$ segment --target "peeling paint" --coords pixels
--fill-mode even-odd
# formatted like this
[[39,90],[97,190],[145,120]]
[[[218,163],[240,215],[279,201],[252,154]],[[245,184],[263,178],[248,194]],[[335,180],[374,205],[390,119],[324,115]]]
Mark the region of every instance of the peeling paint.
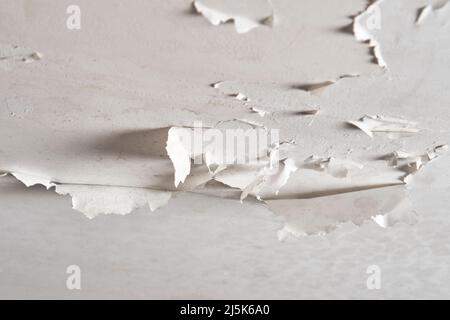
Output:
[[387,64],[382,55],[380,43],[374,38],[373,31],[381,29],[381,11],[380,6],[384,0],[371,1],[372,2],[367,8],[364,12],[355,17],[353,25],[353,31],[356,39],[359,41],[368,43],[371,49],[375,59],[377,63],[380,67],[387,68]]
[[233,20],[237,34],[238,33],[246,33],[259,26],[273,26],[274,18],[273,10],[269,1],[267,0],[236,1],[210,0],[195,0],[193,3],[194,8],[206,18],[212,25],[216,26]]

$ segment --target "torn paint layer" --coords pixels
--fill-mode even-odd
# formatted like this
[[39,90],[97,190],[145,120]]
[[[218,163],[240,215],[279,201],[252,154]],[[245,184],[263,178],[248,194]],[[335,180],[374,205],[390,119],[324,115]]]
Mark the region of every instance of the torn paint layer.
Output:
[[381,10],[380,6],[383,0],[378,0],[371,3],[364,12],[355,17],[353,24],[353,30],[355,37],[358,41],[367,42],[372,50],[375,59],[378,65],[384,68],[387,68],[387,64],[382,55],[379,42],[374,38],[373,32],[381,29]]
[[[35,175],[26,174],[15,172],[9,173],[28,187],[34,186],[39,184],[44,186],[48,189],[55,187],[56,194],[65,195],[70,195],[72,198],[73,209],[82,212],[89,218],[93,218],[100,214],[113,214],[124,215],[129,213],[138,208],[148,205],[152,211],[166,205],[171,197],[172,192],[145,188],[115,186],[87,185],[77,184],[62,184],[56,183],[47,178],[39,177]],[[1,176],[7,175],[7,172],[1,172]]]
[[44,186],[48,189],[55,185],[51,180],[47,178],[41,177],[35,175],[18,172],[11,172],[10,174],[20,181],[26,186],[29,187],[40,184]]
[[[5,155],[4,168],[23,165],[31,155],[36,157],[32,167],[44,168],[63,181],[95,181],[127,186],[154,186],[171,190],[174,184],[182,191],[190,180],[195,187],[210,180],[225,181],[239,194],[253,194],[265,200],[323,197],[398,182],[398,170],[367,158],[367,153],[384,152],[407,146],[413,150],[417,146],[448,139],[444,106],[448,105],[439,69],[446,70],[445,50],[433,50],[434,46],[446,49],[444,28],[436,28],[446,21],[426,21],[435,23],[414,27],[411,17],[416,10],[404,4],[390,7],[385,3],[387,33],[383,33],[383,48],[389,55],[392,79],[368,75],[358,67],[342,70],[342,65],[348,65],[335,44],[342,40],[342,51],[349,50],[348,61],[358,60],[358,55],[350,49],[360,46],[351,40],[327,38],[330,33],[325,20],[334,16],[319,12],[317,17],[307,15],[293,3],[276,6],[284,20],[282,26],[269,32],[264,27],[241,38],[233,34],[232,25],[208,28],[203,18],[185,19],[172,13],[179,12],[179,7],[168,5],[152,23],[172,33],[160,37],[159,28],[145,29],[138,41],[129,41],[125,24],[115,30],[118,35],[125,25],[124,35],[111,38],[113,42],[94,32],[90,44],[101,43],[99,48],[82,45],[79,51],[59,35],[45,36],[29,35],[45,42],[45,47],[57,57],[44,65],[36,63],[22,73],[6,74],[2,82],[5,94],[19,97],[36,105],[36,114],[20,126],[18,117],[2,117],[2,127],[8,138],[0,153]],[[192,151],[182,138],[184,134],[191,136],[191,129],[181,128],[191,122],[193,115],[210,123],[229,121],[235,126],[278,128],[283,129],[284,139],[298,137],[302,150],[295,150],[295,155],[277,155],[283,148],[273,149],[265,163],[236,166],[225,163],[214,153]],[[420,119],[422,128],[431,128],[414,139],[385,142],[384,138],[370,142],[356,131],[345,130],[341,120],[355,119],[373,111]],[[167,147],[168,158],[160,152],[135,152],[137,148],[121,148],[117,151],[98,152],[98,148],[87,148],[84,142],[101,133],[111,134],[126,128],[160,128],[170,125],[176,126],[168,140],[156,138],[141,144],[148,149],[160,144]],[[291,84],[303,78],[308,79],[333,79],[302,88],[314,94],[329,87],[328,94],[318,97],[291,88]],[[351,157],[364,162],[364,166],[342,164],[334,157],[314,157],[301,163],[310,154],[343,156],[347,148],[355,150]],[[275,165],[274,158],[295,160],[300,169],[295,172],[288,162],[281,162],[279,175],[261,174],[261,167]],[[418,160],[413,153],[404,165],[416,172],[432,159],[432,154],[420,154]],[[220,82],[210,86],[223,90],[232,87],[225,100],[206,85],[213,80],[240,78],[227,86]],[[370,129],[364,121],[361,127],[369,136],[387,126],[385,117],[376,116],[368,120],[382,122]],[[339,79],[354,76],[345,72],[356,71],[361,73],[360,79],[345,81],[334,86]],[[408,16],[409,30],[403,20],[395,30],[395,12],[404,12],[398,19]],[[313,118],[316,125],[311,127],[304,115],[316,115],[320,105],[322,115]],[[420,64],[404,56],[404,52],[420,53]],[[374,178],[367,173],[374,162],[382,168]],[[117,145],[139,145],[142,141],[131,134],[131,139]],[[410,71],[394,68],[396,58]],[[26,74],[35,66],[40,68],[29,80]],[[25,133],[14,136],[8,132],[16,127]],[[193,27],[197,37],[186,37],[186,31]],[[63,41],[62,45],[46,43],[51,38]],[[374,36],[373,30],[365,24],[368,37]],[[267,36],[273,36],[273,46],[267,46]],[[132,80],[121,77],[132,70]],[[125,51],[110,51],[122,44]],[[197,158],[203,158],[204,165],[195,165]],[[304,52],[296,46],[304,40]],[[33,123],[44,124],[41,129],[33,127]],[[388,43],[390,38],[399,39],[398,43]],[[51,142],[56,142],[55,148],[47,149]],[[216,36],[227,36],[225,43]],[[179,110],[190,109],[189,116]],[[249,13],[253,15],[257,11],[253,6]],[[169,112],[159,106],[171,106]],[[434,127],[430,125],[433,120],[440,123]],[[84,57],[85,52],[92,52],[92,56]],[[166,63],[172,68],[159,68]],[[417,99],[409,99],[412,91]],[[329,40],[330,47],[321,45]],[[74,157],[73,149],[81,154]],[[140,12],[134,8],[136,18]],[[126,50],[128,59],[122,58]],[[392,173],[393,179],[385,171]]]
[[288,181],[292,173],[298,169],[294,159],[289,158],[289,152],[291,148],[295,143],[294,141],[288,141],[273,145],[267,150],[267,154],[257,160],[244,165],[237,165],[229,166],[227,169],[220,172],[214,177],[214,180],[222,183],[232,188],[237,188],[242,191],[240,197],[241,202],[249,195],[254,195],[257,199],[262,200],[262,196],[277,196],[280,190]]
[[381,132],[404,133],[416,133],[421,130],[417,127],[417,122],[414,122],[398,118],[391,117],[387,117],[379,115],[371,116],[373,115],[367,115],[356,121],[349,121],[348,123],[355,126],[371,137],[373,137],[373,132]]
[[77,185],[64,184],[55,186],[55,190],[58,194],[65,195],[70,195],[72,198],[73,209],[81,212],[91,219],[100,214],[113,214],[124,215],[129,213],[136,209],[148,205],[152,212],[153,211],[167,204],[171,196],[171,192],[150,189],[126,187],[107,186]]
[[237,33],[246,33],[259,26],[273,26],[274,18],[273,10],[269,1],[267,0],[251,0],[247,1],[233,0],[195,0],[193,3],[194,8],[206,18],[209,22],[215,26],[231,21],[233,21]]
[[[180,183],[184,183],[187,177],[191,175],[191,169],[193,164],[200,166],[206,166],[210,175],[210,179],[220,172],[226,169],[228,165],[243,164],[250,165],[254,163],[265,165],[269,160],[268,156],[270,152],[275,146],[272,141],[278,142],[278,135],[276,131],[272,132],[265,129],[263,125],[250,120],[238,119],[232,121],[243,123],[250,126],[252,128],[241,129],[243,128],[221,130],[217,128],[187,128],[173,127],[169,128],[166,150],[174,168],[174,183],[177,188]],[[272,155],[273,159],[280,153],[278,151]]]
[[406,188],[403,186],[388,187],[347,193],[311,199],[270,200],[266,202],[269,208],[276,214],[285,218],[286,223],[284,228],[278,232],[279,240],[284,240],[287,236],[321,235],[326,234],[334,230],[344,223],[352,223],[358,226],[368,222],[373,221],[382,227],[388,227],[400,222],[410,224],[415,224],[418,220],[418,215],[413,209],[411,204],[406,194]]
[[295,88],[308,92],[317,94],[323,92],[324,89],[329,86],[335,83],[335,81],[333,80],[328,80],[326,81],[302,85],[299,85],[295,86]]

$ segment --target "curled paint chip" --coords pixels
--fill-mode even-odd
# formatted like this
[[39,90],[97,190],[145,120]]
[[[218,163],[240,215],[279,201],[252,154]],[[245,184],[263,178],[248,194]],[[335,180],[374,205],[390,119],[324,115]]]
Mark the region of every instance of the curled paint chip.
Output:
[[389,165],[398,169],[405,173],[401,178],[402,181],[406,183],[410,182],[414,174],[421,170],[425,165],[441,156],[444,151],[445,153],[448,149],[448,145],[438,145],[421,154],[417,154],[406,152],[401,150],[393,152],[385,157],[384,158],[389,161]]
[[[245,94],[241,92],[239,92],[234,88],[232,86],[233,82],[231,81],[220,81],[215,83],[211,84],[211,87],[215,88],[220,90],[228,96],[240,101],[247,102],[251,101],[251,99]],[[221,88],[224,87],[226,88]]]
[[320,109],[305,109],[307,110],[302,110],[298,112],[298,115],[315,115],[319,113],[320,111]]
[[184,182],[186,178],[189,174],[191,170],[191,159],[192,155],[191,140],[191,130],[186,128],[171,127],[168,133],[168,138],[166,146],[167,153],[174,166],[174,183],[177,188],[179,184]]
[[354,19],[353,26],[353,30],[355,38],[359,41],[364,42],[368,42],[370,47],[372,50],[375,59],[378,65],[384,68],[387,68],[387,64],[382,55],[381,51],[380,44],[374,37],[372,33],[373,31],[381,29],[381,12],[380,5],[384,0],[377,0],[370,4],[365,11],[358,15]]
[[209,22],[215,26],[231,21],[233,21],[237,33],[246,33],[257,27],[265,25],[271,27],[274,23],[274,14],[270,2],[267,0],[249,0],[245,1],[239,0],[193,0],[193,6],[197,12],[201,13]]
[[426,5],[428,6],[423,7],[418,10],[418,14],[416,20],[416,25],[418,25],[422,24],[425,19],[433,12],[433,7],[430,5]]
[[241,101],[247,102],[251,100],[245,95],[241,93],[236,93],[238,94],[232,94],[233,97],[238,100]]
[[322,93],[325,89],[343,79],[351,78],[355,78],[359,77],[359,74],[345,74],[340,76],[336,79],[313,83],[299,85],[295,85],[293,86],[294,88],[308,92],[312,94],[318,94]]
[[27,48],[21,47],[14,45],[0,45],[0,65],[6,70],[10,68],[13,64],[21,62],[22,63],[29,63],[43,59],[43,54],[37,51],[31,50]]
[[373,137],[373,132],[384,132],[407,133],[416,133],[421,130],[417,127],[417,123],[402,119],[391,117],[386,117],[379,115],[374,116],[370,115],[367,115],[356,121],[349,121],[348,123],[357,127],[365,133],[371,137]]
[[10,174],[20,181],[28,187],[34,186],[39,184],[44,186],[48,189],[55,185],[50,179],[30,174],[19,172],[11,172]]
[[418,9],[417,14],[416,20],[415,22],[418,27],[420,25],[426,21],[430,15],[436,15],[440,10],[447,9],[450,7],[449,3],[448,1],[440,5],[427,5],[423,7]]
[[258,114],[260,117],[264,117],[265,115],[269,113],[269,112],[255,107],[251,107],[251,111]]
[[220,88],[221,84],[222,84],[227,81],[219,81],[211,84],[210,85],[211,87],[216,89]]

